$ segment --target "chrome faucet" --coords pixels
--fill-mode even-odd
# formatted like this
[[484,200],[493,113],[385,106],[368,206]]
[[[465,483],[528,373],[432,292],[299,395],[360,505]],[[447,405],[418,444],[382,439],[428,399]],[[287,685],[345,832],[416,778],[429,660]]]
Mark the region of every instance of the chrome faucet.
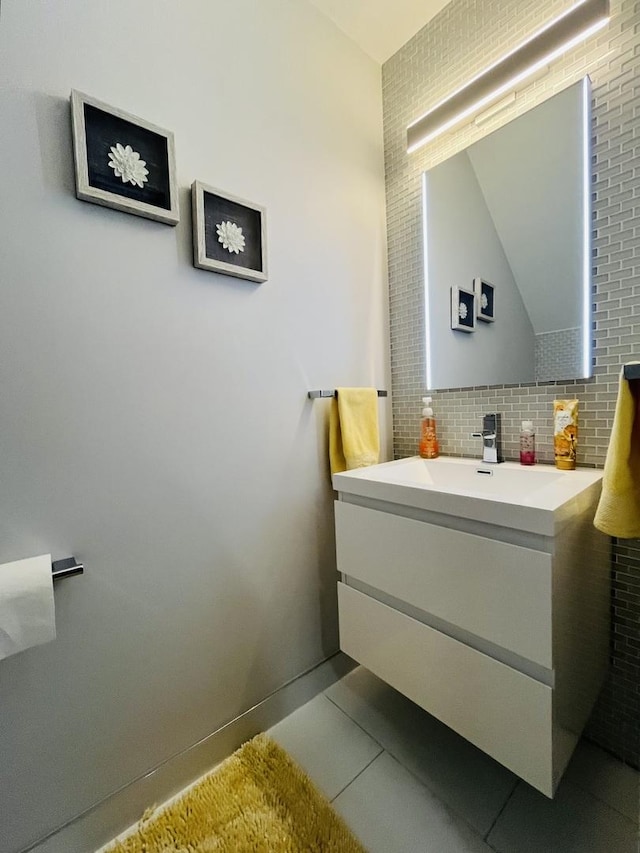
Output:
[[498,463],[503,461],[502,450],[501,423],[501,415],[498,413],[490,413],[483,416],[483,423],[482,432],[472,433],[473,437],[482,438],[483,444],[483,450],[482,461],[486,463]]

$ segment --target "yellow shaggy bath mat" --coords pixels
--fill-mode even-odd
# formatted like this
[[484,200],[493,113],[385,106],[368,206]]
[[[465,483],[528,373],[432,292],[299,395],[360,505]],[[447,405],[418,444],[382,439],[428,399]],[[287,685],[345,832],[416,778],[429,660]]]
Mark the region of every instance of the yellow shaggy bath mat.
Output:
[[310,851],[321,853],[365,853],[364,849],[309,778],[275,742],[262,733],[245,744],[211,773],[166,808],[147,817],[132,834],[108,848],[108,853],[235,853],[299,853]]

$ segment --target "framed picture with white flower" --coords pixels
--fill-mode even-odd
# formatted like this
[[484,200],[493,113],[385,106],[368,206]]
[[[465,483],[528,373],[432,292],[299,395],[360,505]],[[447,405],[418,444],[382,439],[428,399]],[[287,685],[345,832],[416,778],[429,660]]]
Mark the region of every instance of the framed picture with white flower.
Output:
[[260,283],[267,280],[266,245],[266,209],[262,206],[229,194],[196,180],[192,185],[194,267],[237,277]]
[[493,322],[495,319],[495,288],[493,285],[479,277],[473,279],[474,287],[474,291],[476,295],[477,318],[485,322]]
[[71,105],[76,181],[76,195],[79,199],[173,225],[179,222],[179,211],[173,134],[151,123],[73,89],[71,96]]
[[475,293],[459,287],[451,287],[451,329],[466,332],[474,332],[476,315],[475,306]]

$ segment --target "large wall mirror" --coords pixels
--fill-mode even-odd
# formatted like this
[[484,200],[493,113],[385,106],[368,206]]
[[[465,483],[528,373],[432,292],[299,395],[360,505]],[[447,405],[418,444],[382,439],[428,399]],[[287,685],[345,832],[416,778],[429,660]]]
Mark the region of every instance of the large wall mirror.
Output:
[[424,250],[427,389],[437,389],[585,378],[591,374],[590,200],[590,82],[586,77],[423,175]]

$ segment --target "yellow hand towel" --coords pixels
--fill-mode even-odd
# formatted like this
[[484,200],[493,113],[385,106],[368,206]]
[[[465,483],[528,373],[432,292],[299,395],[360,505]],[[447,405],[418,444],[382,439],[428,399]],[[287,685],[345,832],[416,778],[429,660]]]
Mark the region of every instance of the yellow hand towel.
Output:
[[337,388],[337,399],[333,399],[331,404],[329,446],[331,474],[375,464],[379,461],[378,396],[375,388]]
[[608,535],[623,538],[640,538],[640,400],[635,399],[629,382],[621,372],[619,389],[611,436],[605,463],[602,492],[594,520],[595,527]]

